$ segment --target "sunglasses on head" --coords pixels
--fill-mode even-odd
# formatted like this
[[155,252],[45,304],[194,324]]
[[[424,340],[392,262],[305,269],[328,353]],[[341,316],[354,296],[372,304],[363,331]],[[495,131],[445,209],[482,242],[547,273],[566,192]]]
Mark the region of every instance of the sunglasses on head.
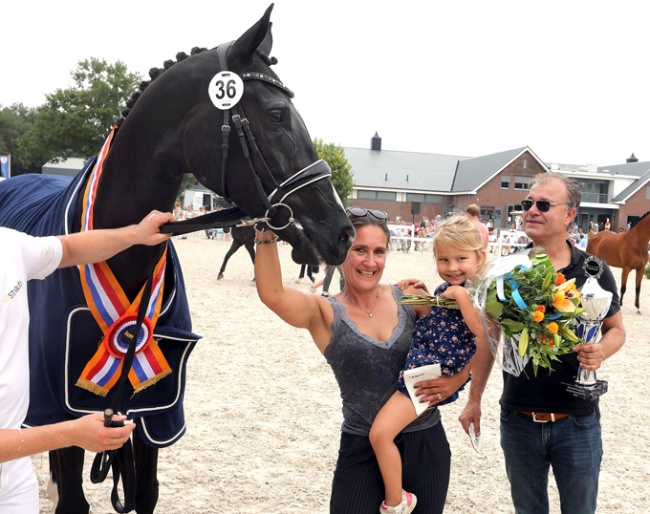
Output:
[[386,212],[381,210],[373,209],[368,209],[357,207],[350,207],[346,209],[347,214],[351,217],[357,218],[360,217],[364,217],[370,214],[377,219],[383,221],[387,220],[388,216]]
[[562,205],[570,205],[566,202],[551,202],[547,200],[539,200],[535,201],[528,199],[521,201],[521,206],[524,211],[529,211],[532,207],[534,203],[540,212],[548,212],[551,206]]

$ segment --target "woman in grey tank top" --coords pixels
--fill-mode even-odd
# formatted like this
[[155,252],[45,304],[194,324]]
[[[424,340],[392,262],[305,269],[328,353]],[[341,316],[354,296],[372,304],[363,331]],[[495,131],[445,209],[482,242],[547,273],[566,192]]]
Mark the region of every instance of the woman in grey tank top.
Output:
[[[346,210],[356,230],[356,237],[341,268],[345,279],[345,289],[329,298],[300,291],[283,285],[275,234],[267,230],[256,234],[257,250],[255,264],[256,285],[261,301],[291,326],[308,329],[311,337],[332,368],[341,390],[343,420],[339,456],[334,474],[330,504],[330,514],[375,514],[384,497],[383,481],[368,436],[374,417],[395,390],[394,384],[405,361],[416,319],[428,312],[429,308],[406,306],[398,303],[402,294],[422,294],[423,290],[410,286],[403,291],[397,287],[380,283],[386,260],[390,235],[386,226],[387,214],[382,211],[352,207]],[[401,432],[396,441],[402,455],[404,488],[418,496],[418,512],[442,513],[449,481],[450,450],[438,410],[434,406]],[[421,400],[434,403],[449,397],[468,379],[469,365],[464,373],[420,383]]]

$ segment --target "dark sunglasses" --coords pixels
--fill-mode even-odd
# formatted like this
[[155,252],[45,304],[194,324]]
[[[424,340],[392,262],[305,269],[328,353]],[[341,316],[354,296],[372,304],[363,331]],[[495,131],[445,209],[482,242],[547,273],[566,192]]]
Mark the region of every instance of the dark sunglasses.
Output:
[[356,218],[360,217],[364,217],[370,214],[377,219],[383,221],[387,220],[388,216],[386,212],[381,210],[373,209],[368,209],[357,207],[350,207],[345,210],[350,217],[354,217]]
[[532,207],[534,203],[540,212],[548,212],[551,206],[562,205],[570,205],[566,202],[551,202],[547,200],[541,200],[533,201],[529,199],[520,201],[523,211],[529,211]]

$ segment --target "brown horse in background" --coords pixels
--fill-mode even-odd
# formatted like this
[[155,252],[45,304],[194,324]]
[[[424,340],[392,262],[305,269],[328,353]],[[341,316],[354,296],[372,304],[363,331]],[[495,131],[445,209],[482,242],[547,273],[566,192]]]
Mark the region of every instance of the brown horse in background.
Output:
[[650,210],[641,217],[637,223],[626,232],[618,233],[603,231],[589,238],[586,251],[602,259],[610,266],[622,268],[620,295],[621,306],[623,302],[623,297],[626,290],[626,281],[631,270],[636,270],[636,288],[635,307],[639,309],[639,299],[642,279],[649,259],[648,246],[650,239]]

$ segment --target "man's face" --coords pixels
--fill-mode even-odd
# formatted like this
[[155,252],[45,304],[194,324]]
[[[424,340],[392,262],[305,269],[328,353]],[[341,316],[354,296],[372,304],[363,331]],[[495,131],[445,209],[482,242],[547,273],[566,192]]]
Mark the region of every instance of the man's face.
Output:
[[[548,180],[548,181],[536,184],[529,192],[526,199],[533,202],[529,210],[524,212],[522,216],[522,228],[535,244],[542,244],[556,243],[565,239],[567,227],[575,214],[575,209],[568,209],[568,192],[564,184],[558,180]],[[550,202],[549,210],[545,212],[539,208],[536,202],[541,200]]]

